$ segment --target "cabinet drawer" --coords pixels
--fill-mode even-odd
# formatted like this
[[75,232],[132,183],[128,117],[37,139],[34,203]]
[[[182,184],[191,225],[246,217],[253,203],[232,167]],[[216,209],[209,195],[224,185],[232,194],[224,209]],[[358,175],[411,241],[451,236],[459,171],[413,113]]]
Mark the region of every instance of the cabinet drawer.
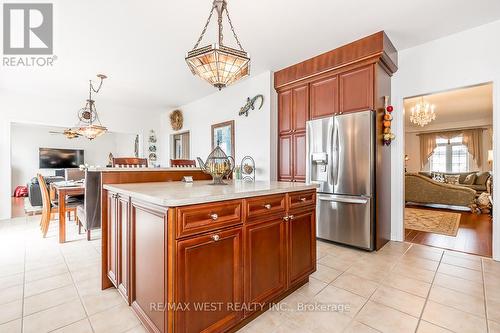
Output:
[[288,195],[288,205],[289,209],[293,209],[312,205],[315,205],[316,201],[316,192],[314,191],[310,191],[306,192],[302,192],[290,193]]
[[276,213],[285,212],[286,206],[285,204],[286,202],[284,193],[279,195],[264,196],[252,198],[245,199],[245,208],[246,218],[250,219],[264,215],[272,214]]
[[241,212],[242,204],[240,200],[230,201],[204,204],[181,207],[177,209],[177,238],[200,233],[241,223],[242,219]]

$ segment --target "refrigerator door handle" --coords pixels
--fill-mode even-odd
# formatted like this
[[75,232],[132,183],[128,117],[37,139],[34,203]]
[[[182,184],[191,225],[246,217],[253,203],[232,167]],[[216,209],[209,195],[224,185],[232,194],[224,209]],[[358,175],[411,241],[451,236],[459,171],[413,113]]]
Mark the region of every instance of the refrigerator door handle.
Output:
[[328,196],[320,195],[319,194],[318,199],[322,201],[328,201],[345,203],[360,204],[366,204],[368,203],[368,199],[363,197],[359,198],[342,196],[330,195]]
[[334,124],[331,137],[332,144],[331,145],[331,150],[333,150],[332,157],[331,177],[333,185],[335,186],[337,184],[338,180],[339,155],[338,150],[338,131],[335,120],[334,118]]

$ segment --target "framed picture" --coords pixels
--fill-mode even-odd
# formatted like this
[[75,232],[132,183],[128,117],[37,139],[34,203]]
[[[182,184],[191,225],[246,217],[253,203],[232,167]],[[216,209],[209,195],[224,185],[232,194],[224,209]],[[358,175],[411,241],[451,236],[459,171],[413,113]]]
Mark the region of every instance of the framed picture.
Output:
[[218,145],[223,150],[225,154],[234,158],[235,156],[234,124],[234,120],[229,121],[212,125],[211,128],[212,136],[211,134],[212,140],[212,151]]

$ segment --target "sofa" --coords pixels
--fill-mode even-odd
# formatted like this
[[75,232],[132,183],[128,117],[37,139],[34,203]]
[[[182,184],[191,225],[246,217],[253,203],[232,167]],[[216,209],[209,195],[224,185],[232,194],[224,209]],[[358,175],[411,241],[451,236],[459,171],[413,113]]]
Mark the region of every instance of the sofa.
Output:
[[407,173],[405,176],[405,201],[408,202],[423,204],[437,204],[468,207],[472,209],[474,207],[477,190],[460,185],[454,185],[435,181],[431,178],[417,173]]
[[[27,184],[28,190],[28,195],[30,204],[34,207],[41,206],[42,206],[42,198],[41,193],[40,186],[36,177],[35,177]],[[58,176],[51,176],[47,177],[43,177],[46,183],[48,187],[51,183],[55,182],[64,181],[64,177]]]
[[[479,196],[483,192],[491,193],[491,189],[492,179],[491,173],[487,171],[483,172],[474,172],[453,173],[449,173],[441,172],[443,173],[419,172],[418,174],[426,177],[432,179],[434,174],[440,174],[444,176],[444,177],[449,176],[458,176],[458,184],[455,185],[466,187],[475,190]],[[467,176],[473,175],[473,183],[466,183],[465,181]]]

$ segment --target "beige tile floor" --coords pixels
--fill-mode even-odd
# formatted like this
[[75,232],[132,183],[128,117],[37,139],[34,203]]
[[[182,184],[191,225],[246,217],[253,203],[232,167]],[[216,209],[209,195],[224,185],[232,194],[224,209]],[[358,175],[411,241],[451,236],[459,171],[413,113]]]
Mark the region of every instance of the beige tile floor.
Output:
[[[242,329],[241,333],[319,332],[349,332],[353,333],[374,332],[402,333],[407,332],[429,333],[440,332],[500,332],[500,263],[484,258],[407,243],[391,242],[375,254],[320,242],[317,248],[318,270],[310,277],[310,282],[283,300],[279,308],[268,311]],[[61,245],[57,243],[57,226],[54,221],[47,239],[41,239],[38,229],[39,216],[0,221],[0,332],[59,332],[84,333],[145,332],[140,323],[116,290],[101,291],[99,285],[100,261],[100,239],[88,242],[81,236],[77,236],[75,226],[69,221],[68,234],[71,241]]]

